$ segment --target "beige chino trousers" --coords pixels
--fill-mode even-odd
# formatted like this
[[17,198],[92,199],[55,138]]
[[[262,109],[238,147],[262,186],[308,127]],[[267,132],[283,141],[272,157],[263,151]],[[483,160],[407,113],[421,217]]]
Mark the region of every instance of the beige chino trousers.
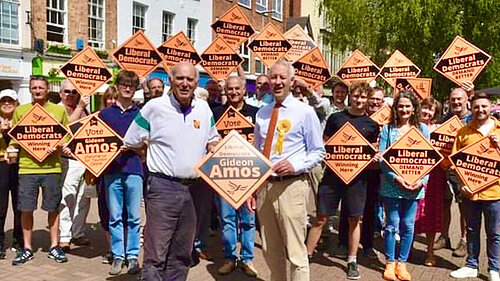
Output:
[[287,281],[286,263],[287,259],[290,263],[290,271],[291,277],[287,280],[294,281],[310,281],[308,256],[306,247],[304,242],[306,238],[307,206],[309,191],[309,186],[306,175],[281,181],[270,181],[261,188],[257,195],[257,214],[259,218],[261,228],[262,246],[264,257],[271,272],[271,281]]

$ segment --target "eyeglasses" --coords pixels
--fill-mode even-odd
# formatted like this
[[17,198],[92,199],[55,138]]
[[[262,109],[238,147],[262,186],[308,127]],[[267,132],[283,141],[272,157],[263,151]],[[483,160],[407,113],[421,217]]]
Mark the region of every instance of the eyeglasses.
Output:
[[79,92],[75,89],[72,90],[66,89],[62,91],[64,92],[63,93],[66,95],[72,94],[73,95],[77,95],[78,93]]
[[137,88],[133,85],[131,84],[118,84],[118,87],[124,89],[128,88],[133,89]]

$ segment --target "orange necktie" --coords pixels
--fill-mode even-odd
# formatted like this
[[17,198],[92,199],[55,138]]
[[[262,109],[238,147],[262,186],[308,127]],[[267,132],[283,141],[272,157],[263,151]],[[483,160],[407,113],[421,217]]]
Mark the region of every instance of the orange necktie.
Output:
[[266,137],[263,153],[269,160],[270,158],[270,154],[273,138],[277,123],[279,111],[279,109],[281,106],[281,104],[277,103],[276,102],[272,112],[270,121]]

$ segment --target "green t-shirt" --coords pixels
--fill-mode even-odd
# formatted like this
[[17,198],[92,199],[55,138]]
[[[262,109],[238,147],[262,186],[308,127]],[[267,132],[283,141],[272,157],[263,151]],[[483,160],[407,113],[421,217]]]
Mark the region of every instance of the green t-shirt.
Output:
[[[23,175],[28,174],[40,174],[61,173],[61,161],[60,152],[58,151],[48,156],[43,162],[39,162],[26,151],[20,147],[19,162],[19,174]],[[65,108],[47,101],[43,107],[57,120],[63,125],[66,126],[68,122],[67,114]],[[13,127],[34,105],[31,103],[18,106],[15,111],[13,117]],[[11,140],[10,144],[19,147],[15,140]]]

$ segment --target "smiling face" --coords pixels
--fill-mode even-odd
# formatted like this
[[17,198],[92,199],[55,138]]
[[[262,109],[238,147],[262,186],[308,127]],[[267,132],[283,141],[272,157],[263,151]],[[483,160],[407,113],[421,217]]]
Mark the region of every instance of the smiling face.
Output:
[[4,97],[0,99],[0,111],[2,115],[12,115],[17,105],[17,101],[13,99],[10,97]]
[[421,108],[421,121],[424,123],[429,124],[427,125],[431,124],[434,117],[436,113],[436,108],[435,106],[427,105],[423,105]]
[[270,72],[270,80],[272,92],[275,98],[276,102],[282,103],[286,97],[290,94],[292,84],[294,79],[291,74],[290,66],[285,63],[276,63],[271,67]]
[[455,115],[461,116],[467,112],[467,105],[468,97],[466,92],[461,88],[457,88],[450,93],[449,102],[450,102],[451,112]]
[[65,106],[74,107],[77,105],[79,94],[73,84],[71,83],[67,80],[65,80],[62,84],[61,89],[59,93],[61,100],[61,101]]
[[228,98],[229,103],[233,106],[237,106],[241,104],[243,101],[244,95],[244,91],[241,80],[239,77],[229,77],[227,80],[225,85],[226,89],[226,94]]
[[489,119],[491,113],[492,105],[491,101],[486,98],[481,98],[473,100],[472,107],[472,109],[473,119],[479,121],[479,123],[482,123]]
[[368,94],[366,91],[360,90],[354,90],[350,95],[350,107],[359,113],[363,113],[366,111],[366,107],[368,102]]
[[342,86],[338,85],[334,87],[333,92],[333,98],[334,104],[338,105],[343,104],[347,96],[348,92],[346,88]]
[[398,117],[398,123],[400,124],[410,119],[414,113],[414,108],[412,103],[410,99],[403,97],[401,98],[400,98],[396,108],[397,109]]
[[383,106],[384,102],[384,92],[380,90],[375,90],[377,91],[373,91],[372,95],[368,100],[367,112],[370,114],[372,114],[378,110]]
[[179,63],[172,68],[171,72],[171,76],[169,76],[171,86],[172,86],[174,96],[180,104],[184,107],[189,107],[192,99],[194,95],[194,90],[196,89],[198,82],[197,76],[196,69],[192,64],[186,63]]
[[161,80],[157,79],[152,79],[152,80],[148,82],[148,87],[150,90],[151,94],[151,98],[154,98],[162,96],[164,91],[164,86]]

